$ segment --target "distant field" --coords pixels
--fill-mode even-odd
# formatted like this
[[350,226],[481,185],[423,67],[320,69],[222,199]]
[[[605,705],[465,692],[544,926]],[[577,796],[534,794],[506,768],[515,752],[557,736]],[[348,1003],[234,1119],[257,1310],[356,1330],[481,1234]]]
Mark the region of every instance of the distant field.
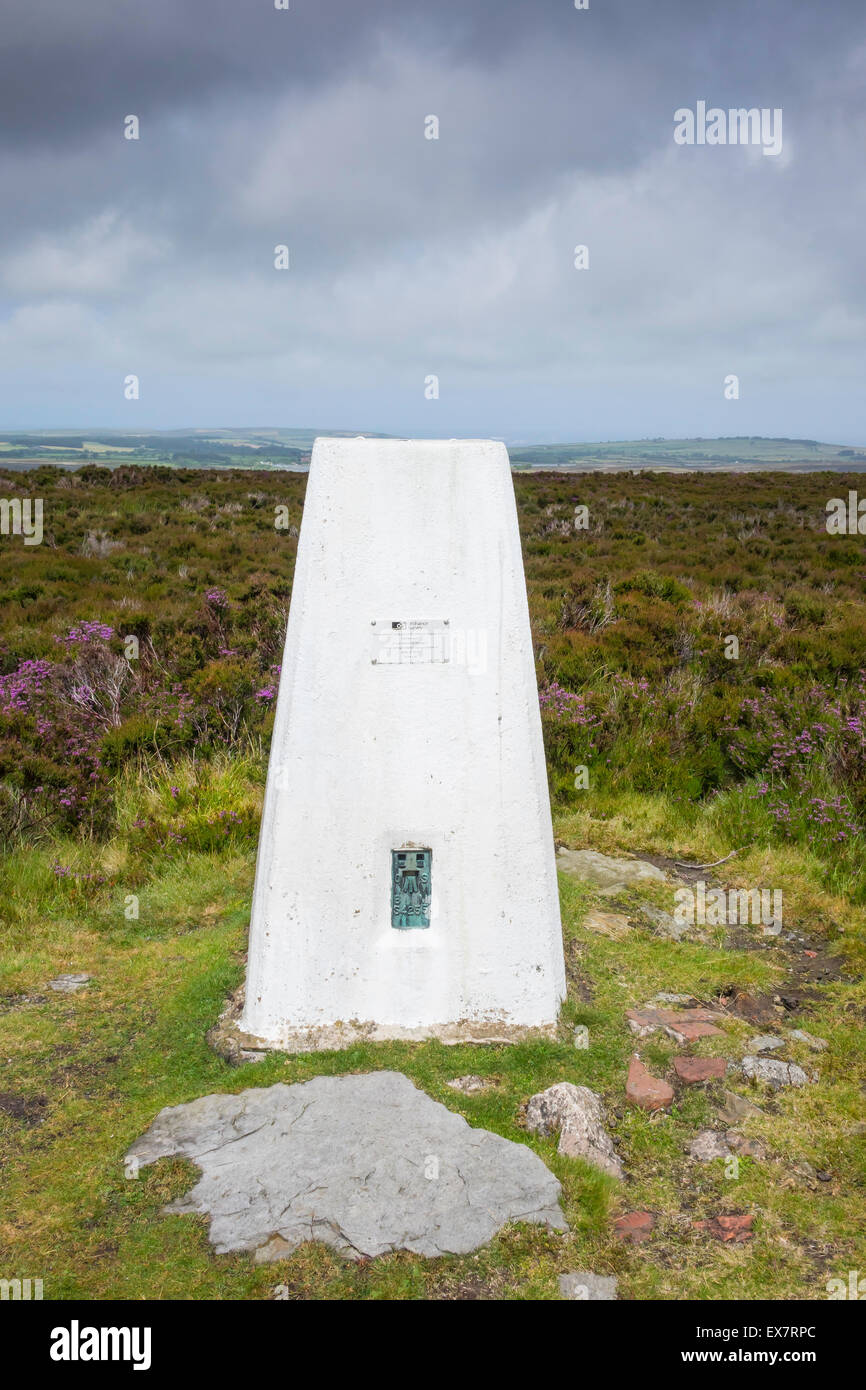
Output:
[[[164,431],[133,435],[118,431],[93,431],[83,434],[55,431],[0,435],[0,451],[7,466],[30,468],[43,461],[78,465],[96,460],[107,466],[129,463],[189,468],[270,468],[307,467],[316,435],[351,436],[361,431],[285,429],[232,429]],[[547,469],[568,471],[679,470],[727,470],[732,471],[781,470],[796,472],[866,468],[866,447],[803,440],[733,437],[716,439],[649,440],[509,446],[510,460],[516,470]],[[367,431],[366,437],[387,438]]]
[[743,438],[648,440],[586,444],[560,444],[526,447],[512,447],[509,451],[513,465],[560,469],[594,470],[634,468],[667,470],[671,469],[738,470],[780,469],[794,471],[866,467],[866,449],[807,440]]

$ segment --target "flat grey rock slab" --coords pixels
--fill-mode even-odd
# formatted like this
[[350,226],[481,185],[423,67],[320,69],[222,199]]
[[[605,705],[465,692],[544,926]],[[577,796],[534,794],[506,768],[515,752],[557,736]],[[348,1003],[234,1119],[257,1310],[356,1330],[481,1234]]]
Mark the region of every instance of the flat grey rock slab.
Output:
[[560,1292],[565,1299],[580,1301],[617,1301],[617,1279],[613,1276],[602,1276],[589,1272],[577,1272],[560,1275],[558,1280]]
[[147,1132],[128,1151],[143,1166],[172,1155],[192,1160],[201,1170],[201,1178],[190,1192],[164,1209],[172,1213],[203,1213],[210,1217],[210,1239],[217,1253],[256,1251],[258,1260],[283,1257],[307,1240],[321,1240],[352,1260],[405,1249],[427,1257],[468,1252],[485,1244],[509,1221],[540,1223],[554,1229],[568,1229],[559,1204],[560,1184],[531,1148],[475,1127],[421,1091],[402,1073],[384,1072],[317,1078],[305,1083],[246,1090],[236,1095],[211,1095],[160,1112]]
[[594,850],[572,850],[561,846],[557,854],[557,866],[560,870],[573,875],[598,888],[604,896],[636,883],[647,881],[667,882],[664,873],[654,865],[646,861],[611,857]]
[[57,992],[75,992],[87,985],[93,977],[88,973],[68,974],[61,975],[48,982],[48,987]]

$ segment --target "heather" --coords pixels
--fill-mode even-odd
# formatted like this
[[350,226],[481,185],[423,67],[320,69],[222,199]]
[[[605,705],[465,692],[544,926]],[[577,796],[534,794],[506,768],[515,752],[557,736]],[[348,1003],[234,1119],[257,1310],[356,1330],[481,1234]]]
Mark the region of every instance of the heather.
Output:
[[[861,899],[866,770],[863,539],[826,534],[824,503],[857,483],[845,475],[539,475],[515,477],[554,807],[564,814],[629,793],[665,797],[682,823],[732,825],[739,843],[796,844],[812,855],[823,877]],[[50,468],[1,476],[3,495],[39,495],[45,502],[45,540],[38,548],[6,536],[0,549],[0,831],[7,847],[57,834],[106,839],[117,830],[120,780],[227,753],[266,758],[305,483],[303,475],[86,466],[74,474]],[[129,833],[142,852],[217,842],[235,823],[207,825],[193,808],[178,804],[171,815],[143,815]],[[736,660],[724,655],[730,635],[740,643]],[[576,529],[576,507],[587,507],[588,525]],[[575,787],[575,769],[587,769],[588,788]]]
[[[565,813],[583,800],[606,805],[624,793],[663,794],[682,826],[709,820],[730,833],[733,846],[794,843],[813,857],[815,872],[862,901],[866,778],[866,612],[860,536],[829,537],[824,527],[826,499],[847,494],[848,478],[740,476],[733,498],[731,478],[586,476],[517,479],[550,775],[555,801]],[[575,530],[575,506],[589,509],[589,527]],[[588,771],[589,790],[574,787],[576,768]]]
[[[0,630],[0,826],[6,845],[55,833],[106,838],[117,827],[117,780],[132,768],[142,775],[189,757],[207,759],[227,750],[264,752],[276,690],[302,496],[302,480],[265,478],[265,491],[239,487],[235,476],[163,470],[85,469],[70,475],[50,469],[2,480],[9,496],[26,486],[45,498],[47,533],[37,554],[10,536],[1,547],[3,618]],[[189,828],[141,824],[138,837],[150,833],[154,845],[189,842]],[[291,509],[296,519],[280,531],[274,525],[276,504]]]

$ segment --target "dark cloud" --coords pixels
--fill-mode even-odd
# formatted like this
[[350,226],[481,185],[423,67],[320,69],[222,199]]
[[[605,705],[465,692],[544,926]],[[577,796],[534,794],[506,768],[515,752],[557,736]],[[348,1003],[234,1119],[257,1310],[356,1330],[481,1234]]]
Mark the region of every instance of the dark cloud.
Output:
[[[801,0],[735,0],[717,5],[684,0],[593,0],[589,12],[576,14],[569,0],[293,0],[289,12],[277,12],[267,0],[62,0],[6,0],[3,36],[3,81],[0,87],[0,139],[64,144],[130,110],[151,117],[173,108],[188,108],[223,91],[230,100],[272,88],[306,90],[361,69],[383,40],[416,47],[451,63],[489,68],[527,44],[542,43],[575,59],[620,60],[625,75],[640,69],[683,81],[740,78],[750,86],[756,75],[792,94],[809,68],[844,49],[864,19],[861,0],[838,0],[828,7]],[[532,99],[544,102],[545,91],[536,91]]]
[[[10,384],[0,424],[130,423],[116,385],[128,371],[142,371],[141,419],[150,424],[276,421],[405,430],[507,434],[778,433],[865,435],[852,388],[866,366],[866,289],[860,249],[866,197],[862,152],[866,19],[861,0],[821,7],[802,0],[742,0],[716,5],[688,0],[590,0],[590,11],[576,12],[571,0],[292,0],[288,14],[264,0],[27,0],[5,14],[0,99],[0,176],[5,193],[0,261],[0,359]],[[777,162],[751,150],[678,148],[672,142],[672,112],[701,98],[718,105],[783,107],[786,151]],[[716,386],[728,370],[745,376],[736,428]],[[443,393],[433,412],[424,406],[419,381],[441,371]],[[281,278],[272,266],[275,243],[290,243],[293,269]],[[124,141],[121,120],[130,111],[141,118],[141,141]],[[573,270],[574,243],[591,245],[591,271]],[[440,141],[423,140],[425,114],[440,117]]]

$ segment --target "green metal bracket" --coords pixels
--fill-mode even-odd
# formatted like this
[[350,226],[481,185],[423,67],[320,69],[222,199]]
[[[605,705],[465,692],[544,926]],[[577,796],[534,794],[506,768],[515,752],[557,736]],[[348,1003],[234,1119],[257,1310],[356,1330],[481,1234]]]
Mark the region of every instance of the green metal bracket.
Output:
[[392,927],[396,929],[426,928],[430,926],[431,876],[431,849],[392,850],[391,858],[392,902]]

